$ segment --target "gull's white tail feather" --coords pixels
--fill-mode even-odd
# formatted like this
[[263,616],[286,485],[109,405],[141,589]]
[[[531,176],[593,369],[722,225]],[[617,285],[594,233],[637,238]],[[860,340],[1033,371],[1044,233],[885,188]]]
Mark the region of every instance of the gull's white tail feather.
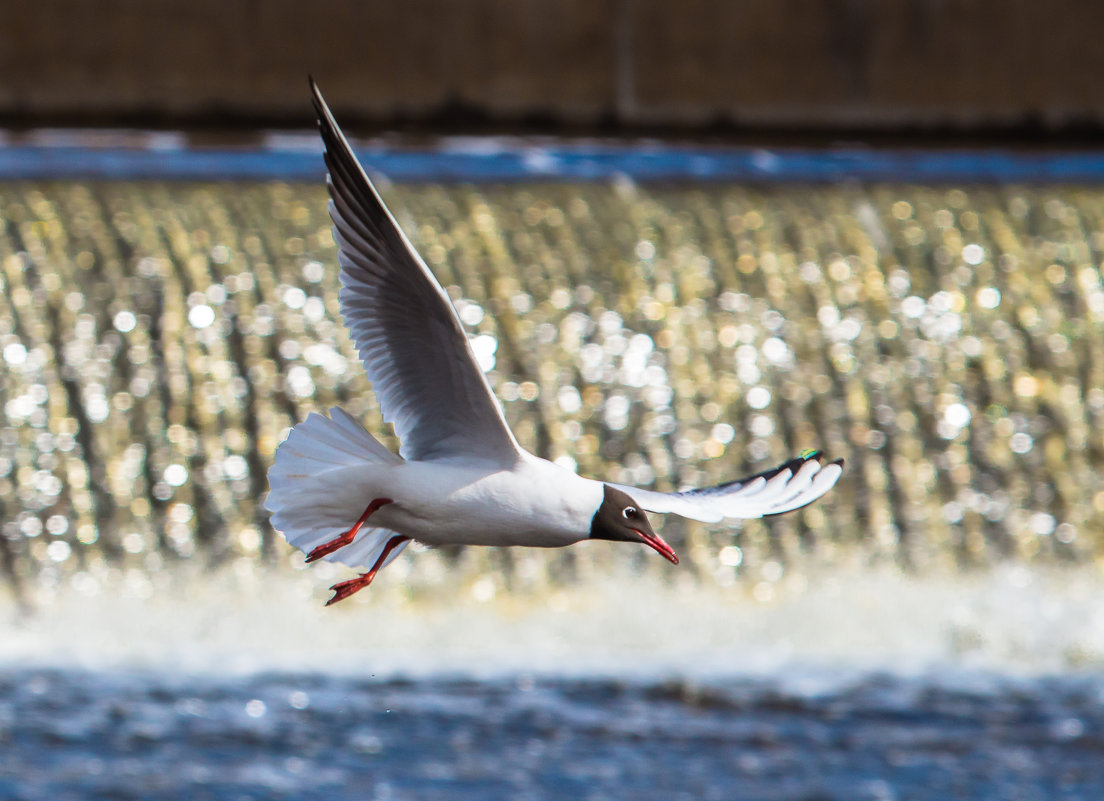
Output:
[[[341,409],[335,406],[328,417],[314,412],[294,428],[278,449],[268,475],[270,490],[264,507],[272,513],[271,524],[285,536],[290,544],[306,553],[346,531],[355,523],[373,498],[374,485],[378,486],[379,472],[371,469],[371,465],[400,464],[403,460],[380,443],[356,421]],[[363,527],[354,542],[322,558],[355,567],[371,567],[394,532],[387,529]],[[390,555],[385,564],[393,560],[403,548],[398,546]]]

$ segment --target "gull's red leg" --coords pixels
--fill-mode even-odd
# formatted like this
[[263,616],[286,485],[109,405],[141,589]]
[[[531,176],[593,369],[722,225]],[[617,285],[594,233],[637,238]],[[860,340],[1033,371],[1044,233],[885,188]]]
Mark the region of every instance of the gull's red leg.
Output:
[[369,585],[391,552],[401,544],[410,538],[398,535],[393,537],[387,542],[382,553],[376,561],[370,571],[355,578],[333,585],[330,589],[335,592],[334,596],[326,602],[326,606],[331,605],[348,597]]
[[381,507],[393,502],[390,498],[380,498],[372,500],[353,527],[336,538],[314,548],[308,555],[305,561],[309,563],[321,558],[353,542],[356,536],[368,518]]

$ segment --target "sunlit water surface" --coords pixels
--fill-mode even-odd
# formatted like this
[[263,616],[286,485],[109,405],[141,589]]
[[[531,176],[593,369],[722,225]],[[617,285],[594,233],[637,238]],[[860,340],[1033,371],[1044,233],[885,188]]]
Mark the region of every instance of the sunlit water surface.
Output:
[[[823,565],[860,557],[927,570],[1012,560],[1075,563],[1097,559],[1104,541],[1104,278],[1104,192],[1093,187],[1020,187],[639,185],[622,183],[471,186],[424,184],[388,187],[386,197],[449,292],[518,440],[535,452],[594,476],[666,488],[720,481],[769,467],[811,447],[848,460],[847,475],[826,501],[794,515],[740,526],[706,526],[667,520],[663,534],[706,581],[725,584],[744,576],[771,581],[802,557]],[[273,450],[292,424],[338,402],[383,436],[387,432],[339,317],[335,253],[322,185],[58,182],[0,184],[0,349],[5,379],[0,394],[0,567],[11,581],[95,580],[108,563],[154,573],[163,563],[200,556],[286,559],[260,505]],[[590,570],[566,551],[557,562],[536,561],[525,553],[484,553],[498,584],[552,585]],[[441,573],[453,569],[456,554],[443,552]]]
[[401,221],[453,297],[482,364],[521,443],[588,474],[665,488],[716,481],[767,467],[811,446],[848,459],[848,470],[832,494],[803,513],[731,528],[658,521],[684,560],[677,569],[643,550],[596,542],[560,552],[409,550],[367,593],[324,611],[325,586],[347,575],[328,564],[304,568],[273,533],[260,506],[274,446],[307,412],[339,402],[387,437],[338,316],[334,249],[321,185],[67,182],[0,184],[0,572],[0,799],[292,799],[431,798],[1096,799],[1104,797],[1104,606],[1099,569],[1104,527],[1104,192],[1092,187],[636,185],[620,180],[599,184],[385,187]]
[[749,585],[710,589],[672,569],[666,582],[616,569],[605,581],[534,594],[505,591],[492,598],[471,582],[412,599],[398,580],[384,578],[366,594],[328,610],[309,571],[165,576],[154,586],[121,581],[90,596],[70,589],[38,595],[39,612],[29,616],[8,605],[0,629],[0,797],[17,799],[168,798],[191,799],[535,798],[992,799],[1097,799],[1104,793],[1104,604],[1092,567],[1054,572],[1013,567],[976,575],[917,578],[891,570],[840,571],[777,582],[769,595]]

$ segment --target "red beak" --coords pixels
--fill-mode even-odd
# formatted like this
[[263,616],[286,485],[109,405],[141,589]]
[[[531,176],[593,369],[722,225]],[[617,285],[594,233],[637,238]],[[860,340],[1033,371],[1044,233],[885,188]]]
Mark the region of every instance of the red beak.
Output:
[[635,528],[633,530],[639,535],[645,543],[675,565],[679,564],[679,558],[672,548],[658,535],[645,533]]

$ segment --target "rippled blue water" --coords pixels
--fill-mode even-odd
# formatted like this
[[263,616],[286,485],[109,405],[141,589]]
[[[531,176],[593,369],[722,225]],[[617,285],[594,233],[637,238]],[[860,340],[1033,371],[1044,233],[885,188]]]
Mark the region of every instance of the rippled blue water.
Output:
[[[932,182],[1059,182],[1098,183],[1104,179],[1104,155],[1099,150],[1026,152],[1007,150],[878,150],[857,147],[811,148],[777,148],[683,146],[658,143],[560,142],[473,137],[448,140],[424,148],[392,147],[377,142],[357,149],[367,165],[394,180],[526,181],[539,180],[606,181],[620,176],[642,181],[659,180],[789,181],[812,182],[845,180]],[[322,180],[321,142],[313,132],[285,137],[288,141],[255,148],[218,149],[185,147],[182,138],[167,143],[155,134],[133,132],[127,146],[90,147],[79,130],[60,143],[0,146],[0,180],[103,178],[118,180],[153,179],[223,180],[232,179]]]
[[272,674],[241,678],[172,677],[147,674],[11,670],[0,673],[0,798],[26,801],[76,799],[491,799],[818,799],[1104,799],[1104,681],[1101,677],[941,682],[874,675],[828,691],[798,692],[772,681],[743,680],[700,687],[675,682],[623,684],[606,680],[375,680],[307,674]]

